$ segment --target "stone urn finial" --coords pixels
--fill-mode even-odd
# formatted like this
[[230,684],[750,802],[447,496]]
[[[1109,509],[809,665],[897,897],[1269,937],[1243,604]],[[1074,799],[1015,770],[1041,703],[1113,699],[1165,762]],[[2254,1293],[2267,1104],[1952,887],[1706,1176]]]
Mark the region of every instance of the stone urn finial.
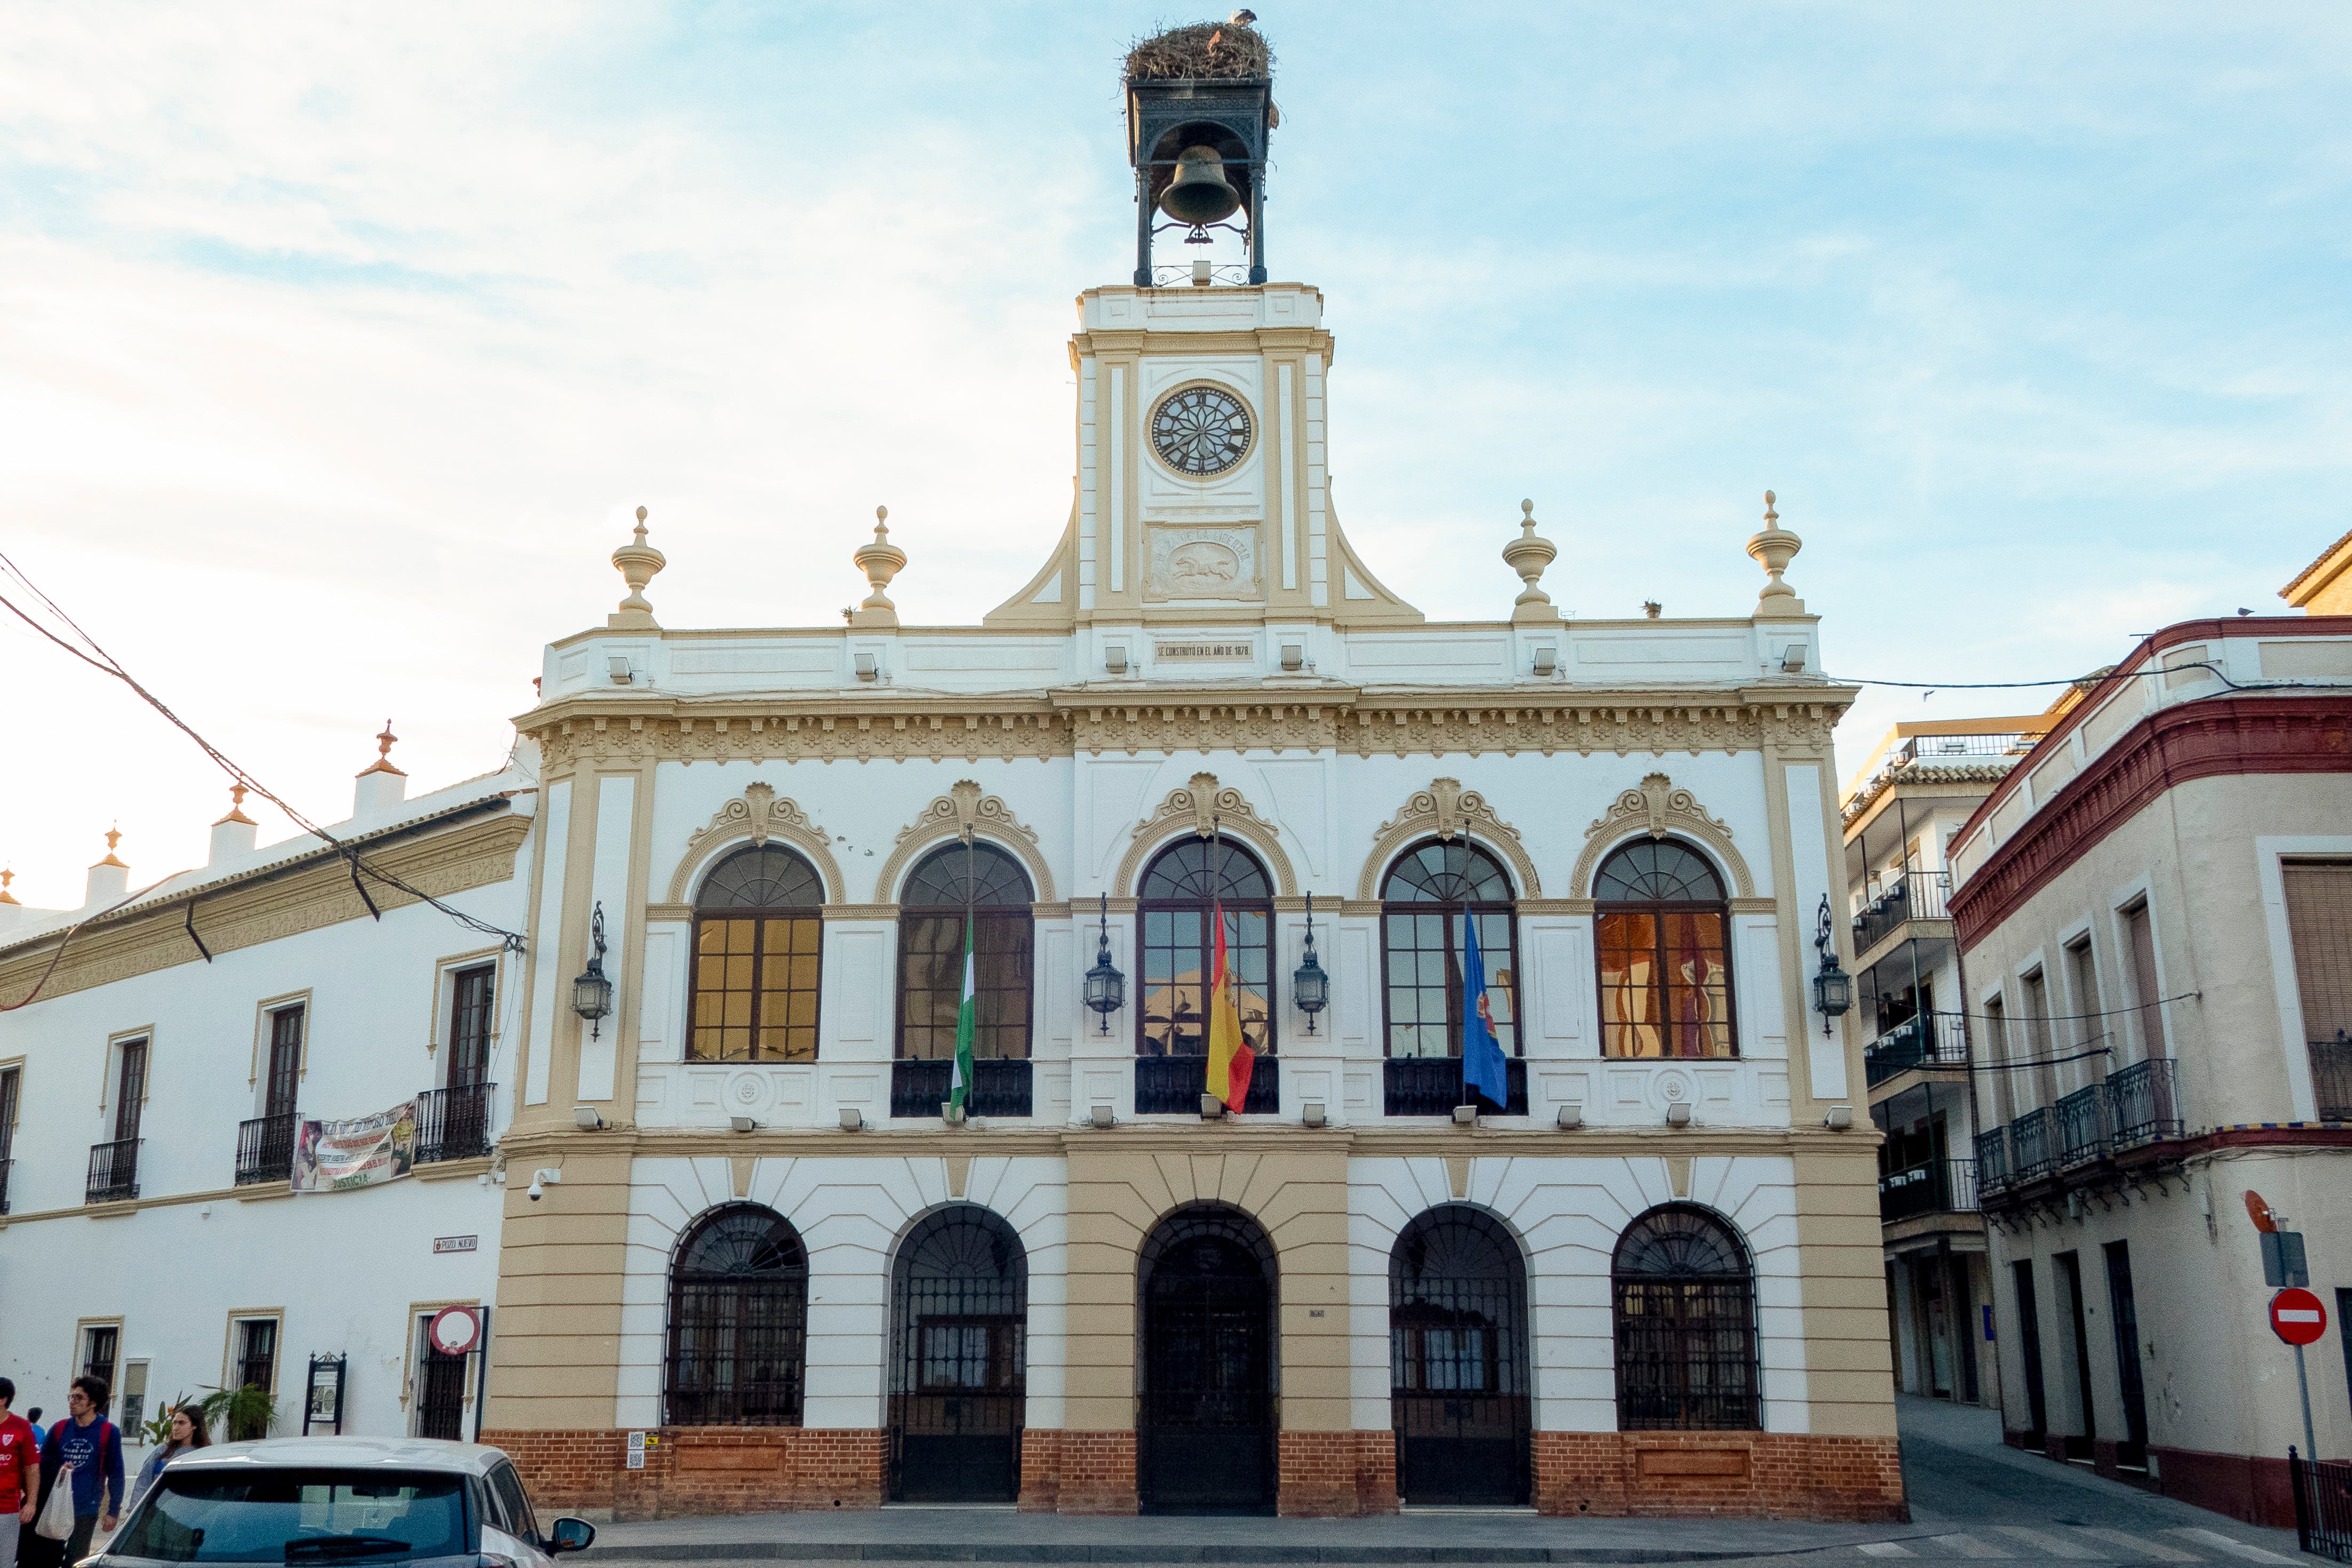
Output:
[[887,506],[877,506],[874,541],[853,552],[853,561],[868,580],[871,593],[849,616],[852,626],[897,626],[898,623],[895,606],[885,589],[908,562],[906,552],[888,542]]
[[1762,566],[1768,576],[1754,614],[1759,618],[1801,616],[1807,613],[1804,603],[1783,580],[1783,572],[1803,545],[1799,535],[1780,526],[1774,492],[1765,491],[1764,529],[1748,539],[1746,552]]
[[664,554],[646,542],[647,509],[640,505],[635,511],[636,521],[633,540],[614,552],[611,562],[623,575],[630,592],[619,605],[616,613],[608,617],[608,629],[658,630],[652,605],[644,595],[645,586],[667,565]]
[[1553,622],[1560,618],[1549,595],[1537,585],[1544,572],[1559,552],[1555,544],[1537,533],[1532,500],[1522,500],[1521,535],[1507,542],[1501,552],[1504,561],[1523,579],[1524,590],[1517,596],[1511,619],[1516,623]]

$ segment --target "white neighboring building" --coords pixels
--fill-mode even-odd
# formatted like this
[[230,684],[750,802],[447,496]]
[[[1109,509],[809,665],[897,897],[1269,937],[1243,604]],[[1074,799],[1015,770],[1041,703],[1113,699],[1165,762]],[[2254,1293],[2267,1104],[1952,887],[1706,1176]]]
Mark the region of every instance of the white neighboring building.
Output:
[[[92,868],[82,909],[53,911],[0,903],[0,1001],[38,1000],[0,1016],[0,1368],[17,1384],[16,1407],[63,1413],[70,1377],[89,1371],[109,1378],[125,1437],[173,1397],[252,1383],[274,1393],[279,1433],[300,1432],[312,1359],[341,1357],[344,1431],[471,1436],[478,1420],[478,1361],[429,1353],[421,1325],[442,1306],[494,1304],[500,1201],[490,1186],[491,1143],[509,1118],[512,965],[497,941],[371,877],[372,920],[345,859],[310,836],[257,847],[255,826],[236,806],[213,830],[210,861],[124,902],[132,872],[110,851]],[[360,776],[354,816],[327,830],[362,850],[365,861],[491,925],[520,931],[525,913],[517,876],[536,799],[520,769],[404,801],[403,776],[383,761]],[[288,1181],[296,1118],[345,1119],[424,1096],[416,1176],[367,1190],[291,1196]],[[87,920],[55,965],[60,935]]]

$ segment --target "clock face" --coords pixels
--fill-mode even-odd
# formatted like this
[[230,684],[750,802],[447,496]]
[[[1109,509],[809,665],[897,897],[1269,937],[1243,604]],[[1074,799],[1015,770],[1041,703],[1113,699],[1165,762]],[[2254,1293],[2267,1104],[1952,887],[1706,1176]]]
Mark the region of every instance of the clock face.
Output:
[[1179,389],[1161,401],[1151,416],[1150,431],[1153,447],[1162,462],[1180,474],[1196,478],[1211,478],[1236,468],[1247,453],[1252,440],[1252,419],[1246,405],[1235,395],[1216,386],[1194,385]]

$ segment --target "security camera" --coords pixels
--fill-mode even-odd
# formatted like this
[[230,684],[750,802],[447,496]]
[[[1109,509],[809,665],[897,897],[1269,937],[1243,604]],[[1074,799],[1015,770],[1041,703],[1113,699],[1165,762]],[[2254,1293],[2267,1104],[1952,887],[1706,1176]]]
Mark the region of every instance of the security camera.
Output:
[[537,1202],[543,1198],[545,1185],[559,1184],[562,1179],[560,1168],[542,1168],[534,1171],[532,1180],[526,1193],[531,1201]]
[[544,1195],[543,1184],[535,1179],[527,1190],[527,1195],[530,1201],[536,1202],[541,1200]]

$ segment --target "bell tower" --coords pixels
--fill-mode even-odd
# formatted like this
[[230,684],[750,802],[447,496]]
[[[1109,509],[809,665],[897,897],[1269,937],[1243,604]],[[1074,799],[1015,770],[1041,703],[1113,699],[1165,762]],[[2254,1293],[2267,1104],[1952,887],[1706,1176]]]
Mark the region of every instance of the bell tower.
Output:
[[1271,55],[1250,11],[1238,9],[1225,24],[1175,27],[1138,43],[1129,55],[1125,85],[1130,157],[1137,181],[1138,252],[1133,281],[1138,288],[1154,287],[1153,244],[1155,234],[1182,228],[1188,244],[1208,244],[1210,227],[1230,228],[1246,238],[1249,284],[1265,283],[1263,224],[1267,142],[1278,118],[1271,98]]

